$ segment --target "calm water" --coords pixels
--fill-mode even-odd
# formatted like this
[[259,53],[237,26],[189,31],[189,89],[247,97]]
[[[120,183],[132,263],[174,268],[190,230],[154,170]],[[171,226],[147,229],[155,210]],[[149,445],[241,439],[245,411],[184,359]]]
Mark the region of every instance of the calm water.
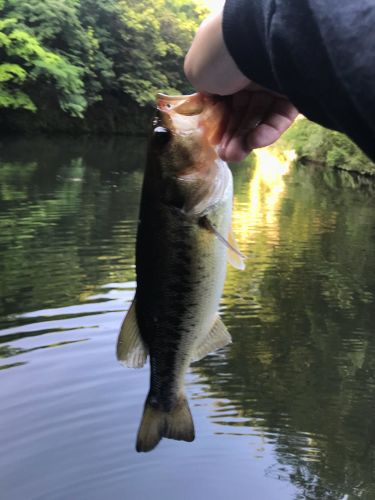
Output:
[[249,256],[245,272],[230,269],[220,311],[234,339],[232,345],[193,365],[186,380],[197,436],[193,444],[163,440],[154,452],[138,455],[133,448],[148,384],[148,368],[133,371],[117,364],[115,357],[116,335],[135,290],[134,249],[138,207],[145,152],[145,140],[35,140],[1,142],[0,153],[0,419],[1,431],[0,480],[1,500],[100,500],[105,499],[222,500],[235,497],[258,500],[308,499],[375,499],[375,185],[349,175],[305,166],[290,166],[266,151],[248,164],[235,166],[235,202],[234,227],[242,251]]

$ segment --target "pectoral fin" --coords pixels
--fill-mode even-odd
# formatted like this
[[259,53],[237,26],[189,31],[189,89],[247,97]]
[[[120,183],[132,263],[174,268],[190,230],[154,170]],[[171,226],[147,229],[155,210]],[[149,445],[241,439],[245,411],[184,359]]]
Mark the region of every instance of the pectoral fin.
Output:
[[131,368],[139,368],[143,367],[146,361],[148,353],[148,350],[141,337],[138,326],[136,315],[135,298],[122,324],[117,344],[117,359],[123,364]]
[[195,347],[193,351],[192,358],[192,362],[197,361],[201,359],[211,352],[219,348],[225,347],[227,345],[232,341],[231,337],[224,324],[221,320],[219,316],[217,316],[212,328],[206,337],[199,343]]
[[219,232],[207,217],[208,216],[204,216],[199,219],[200,226],[206,229],[211,232],[227,247],[228,251],[227,257],[230,264],[237,269],[241,270],[245,270],[245,264],[244,262],[246,258],[240,251],[231,227],[227,240],[220,232]]
[[228,241],[229,245],[227,257],[229,263],[235,268],[241,270],[245,270],[245,257],[239,249],[239,247],[234,235],[232,227],[231,228],[228,237]]

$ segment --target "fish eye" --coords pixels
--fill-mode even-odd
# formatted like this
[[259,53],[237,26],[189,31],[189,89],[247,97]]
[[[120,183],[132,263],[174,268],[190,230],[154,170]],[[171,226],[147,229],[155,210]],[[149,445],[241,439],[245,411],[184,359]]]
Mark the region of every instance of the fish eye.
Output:
[[166,144],[169,140],[171,136],[171,135],[170,131],[166,128],[161,126],[159,126],[154,129],[154,136],[160,144]]

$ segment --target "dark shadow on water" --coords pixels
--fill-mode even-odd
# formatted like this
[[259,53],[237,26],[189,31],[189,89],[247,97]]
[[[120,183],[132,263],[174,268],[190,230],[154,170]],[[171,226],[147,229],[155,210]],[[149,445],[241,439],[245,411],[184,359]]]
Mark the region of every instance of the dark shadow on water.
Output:
[[[0,270],[2,277],[2,285],[0,301],[0,317],[35,310],[39,307],[61,306],[72,303],[79,294],[101,283],[108,275],[108,266],[126,260],[133,261],[133,247],[128,241],[129,234],[133,237],[138,215],[138,201],[146,148],[146,138],[118,138],[111,140],[80,138],[55,141],[37,139],[30,141],[11,139],[3,140],[0,152]],[[129,265],[129,272],[134,275]]]

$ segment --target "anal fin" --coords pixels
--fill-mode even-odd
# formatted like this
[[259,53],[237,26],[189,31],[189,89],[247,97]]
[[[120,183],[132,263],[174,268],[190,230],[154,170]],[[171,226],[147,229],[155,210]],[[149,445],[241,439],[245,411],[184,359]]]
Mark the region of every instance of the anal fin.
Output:
[[197,361],[203,358],[208,354],[216,349],[224,347],[233,341],[225,325],[221,320],[218,315],[210,331],[195,347],[192,354],[192,362]]
[[148,353],[148,350],[141,337],[137,321],[136,314],[135,299],[134,299],[121,327],[117,344],[117,359],[123,364],[131,368],[139,368],[143,367],[146,361]]

